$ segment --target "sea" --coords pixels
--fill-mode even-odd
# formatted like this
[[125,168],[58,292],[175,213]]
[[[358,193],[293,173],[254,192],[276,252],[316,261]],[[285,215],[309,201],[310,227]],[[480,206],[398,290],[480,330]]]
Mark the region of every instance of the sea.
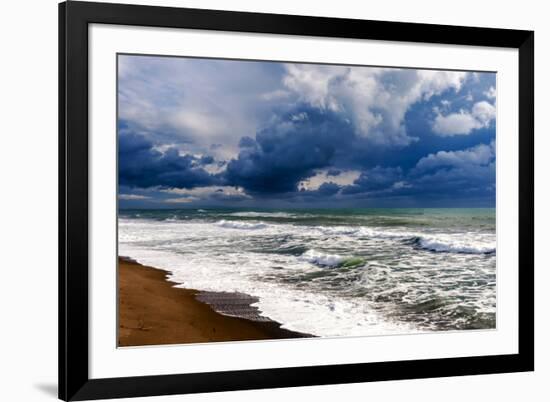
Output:
[[496,249],[495,209],[392,209],[240,209],[196,208],[197,209],[120,210],[118,222],[118,254],[134,259],[143,264],[167,270],[171,281],[182,287],[208,292],[236,292],[252,296],[260,316],[279,322],[285,329],[323,337],[379,335],[436,331],[494,329],[496,325]]

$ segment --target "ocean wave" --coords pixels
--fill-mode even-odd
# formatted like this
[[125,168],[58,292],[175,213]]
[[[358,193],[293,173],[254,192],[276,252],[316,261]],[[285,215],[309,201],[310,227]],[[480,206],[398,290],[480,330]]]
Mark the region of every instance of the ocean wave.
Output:
[[267,227],[268,226],[264,223],[260,222],[256,223],[243,222],[233,221],[219,220],[221,221],[216,222],[216,225],[220,227],[235,229],[244,229],[248,230],[259,229]]
[[374,228],[337,226],[338,227],[318,227],[317,229],[325,235],[334,236],[349,236],[355,238],[360,237],[393,240],[400,240],[411,244],[420,249],[435,252],[448,252],[468,254],[491,254],[496,252],[494,236],[480,233],[474,234],[461,234],[446,233],[428,234],[417,232],[390,230],[383,230]]
[[[471,328],[494,328],[494,318],[490,318],[496,309],[496,282],[494,254],[457,254],[492,252],[496,246],[496,235],[488,232],[445,229],[415,230],[411,228],[355,226],[353,222],[336,226],[269,222],[263,218],[231,219],[223,220],[215,211],[212,216],[173,223],[149,219],[121,218],[119,222],[119,254],[130,256],[141,263],[170,271],[170,280],[192,289],[217,292],[241,292],[258,298],[257,306],[263,315],[281,323],[287,329],[322,336],[360,336],[442,329]],[[456,305],[469,308],[458,314]]]
[[296,217],[296,214],[294,214],[283,212],[259,212],[250,211],[246,212],[235,212],[228,215],[236,217],[255,218],[259,217],[268,218],[292,218]]
[[317,250],[309,250],[300,256],[300,259],[316,265],[322,266],[335,267],[339,265],[344,261],[344,257],[336,254],[328,254],[316,251]]
[[317,265],[323,267],[353,267],[361,265],[364,265],[365,261],[362,257],[356,257],[342,256],[337,254],[333,254],[323,253],[312,249],[307,251],[298,258],[301,260],[306,261],[312,264]]
[[356,227],[336,226],[332,227],[318,226],[317,229],[325,235],[354,235],[361,234],[362,232],[361,227]]
[[[160,229],[157,225],[169,224],[167,231],[191,230],[208,231],[214,229],[221,228],[253,231],[258,230],[269,235],[278,236],[278,240],[290,238],[295,242],[308,249],[323,250],[326,244],[345,249],[352,243],[356,247],[369,247],[372,240],[372,245],[377,247],[384,243],[393,248],[395,243],[407,245],[418,250],[440,253],[472,254],[491,255],[496,253],[496,237],[494,233],[480,232],[467,232],[410,230],[406,228],[389,228],[345,225],[333,226],[320,226],[298,225],[288,223],[284,224],[257,220],[241,220],[225,219],[214,221],[189,221],[183,216],[172,215],[161,220],[121,218],[119,224],[134,226],[152,225],[150,229],[156,232],[149,235],[156,238]],[[302,250],[286,250],[289,244],[284,243],[274,246],[274,250],[280,250],[282,254],[296,255]],[[323,257],[317,262],[311,262],[317,265],[323,265]],[[320,245],[311,244],[312,241],[326,242]],[[188,225],[194,225],[192,229],[188,229]],[[143,230],[148,231],[144,226]]]
[[467,242],[456,239],[438,239],[435,237],[424,237],[420,236],[413,239],[413,243],[422,249],[434,252],[450,252],[468,254],[491,254],[496,252],[496,247],[480,242],[473,241]]

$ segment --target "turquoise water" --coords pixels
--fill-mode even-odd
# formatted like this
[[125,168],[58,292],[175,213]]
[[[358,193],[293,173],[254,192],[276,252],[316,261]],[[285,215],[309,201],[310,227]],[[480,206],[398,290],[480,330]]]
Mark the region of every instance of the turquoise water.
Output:
[[496,302],[496,252],[495,209],[252,209],[197,209],[121,210],[119,214],[119,254],[133,257],[144,263],[171,270],[171,279],[185,287],[211,291],[237,291],[250,294],[259,298],[258,306],[264,315],[282,323],[286,328],[322,336],[364,335],[424,331],[480,329],[495,328]]

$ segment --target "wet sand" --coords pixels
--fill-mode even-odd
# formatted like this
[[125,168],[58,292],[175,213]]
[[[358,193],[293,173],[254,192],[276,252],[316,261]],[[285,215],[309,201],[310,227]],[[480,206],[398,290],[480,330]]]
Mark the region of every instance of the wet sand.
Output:
[[118,277],[118,307],[119,311],[118,330],[118,346],[134,346],[234,341],[299,338],[310,336],[280,328],[280,324],[261,316],[255,307],[249,306],[257,300],[249,295],[223,292],[201,292],[190,289],[175,288],[173,283],[166,279],[167,272],[156,268],[144,266],[127,258],[119,258]]

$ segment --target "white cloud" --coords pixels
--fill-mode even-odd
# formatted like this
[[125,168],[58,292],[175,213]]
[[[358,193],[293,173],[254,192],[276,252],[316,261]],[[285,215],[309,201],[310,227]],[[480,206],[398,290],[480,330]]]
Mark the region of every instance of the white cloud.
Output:
[[487,126],[496,116],[496,110],[495,106],[485,101],[475,103],[472,109],[472,114],[483,126]]
[[426,100],[449,89],[459,91],[468,73],[460,72],[433,71],[423,70],[408,70],[385,68],[359,67],[289,64],[286,68],[287,74],[283,81],[286,87],[297,95],[300,100],[313,106],[343,113],[354,123],[358,135],[369,139],[376,144],[405,145],[417,140],[407,134],[404,124],[404,117],[410,106],[421,100]]
[[119,194],[118,197],[119,199],[124,200],[141,200],[150,199],[151,197],[143,195],[133,194]]
[[488,90],[484,92],[484,94],[487,98],[491,99],[495,99],[496,97],[496,88],[493,86],[491,86]]
[[299,187],[305,190],[317,190],[322,184],[331,182],[340,186],[349,185],[353,184],[356,179],[360,176],[361,172],[357,170],[349,170],[340,172],[337,176],[331,175],[329,176],[330,169],[326,169],[317,171],[315,175],[299,183]]
[[240,201],[253,198],[245,193],[242,187],[218,186],[210,186],[208,187],[199,187],[191,189],[182,189],[178,188],[162,189],[158,191],[163,193],[176,195],[178,197],[164,199],[163,201],[167,203],[189,203],[199,201],[213,201],[217,200],[232,201]]
[[203,165],[202,168],[207,172],[211,174],[219,174],[226,170],[226,164],[224,164],[220,165],[216,163],[214,163],[207,165]]
[[199,200],[198,198],[194,197],[179,197],[177,198],[171,198],[163,200],[166,203],[176,203],[174,204],[183,203],[190,203]]
[[170,123],[174,127],[184,132],[191,132],[198,135],[204,136],[208,136],[208,138],[214,137],[224,130],[225,128],[224,120],[217,115],[185,108],[180,111],[175,111],[166,117],[166,121]]
[[438,109],[436,112],[436,117],[432,125],[432,130],[437,134],[442,136],[465,135],[469,134],[475,129],[479,129],[484,127],[488,127],[492,120],[494,120],[496,116],[496,108],[491,104],[485,101],[481,101],[474,104],[471,111],[461,110],[458,112],[445,115],[441,114]]
[[480,144],[474,147],[458,151],[440,151],[434,154],[430,154],[427,156],[420,159],[416,165],[416,171],[423,171],[443,166],[454,167],[462,167],[465,165],[486,165],[492,162],[495,157],[495,144],[494,141],[489,144]]
[[450,114],[446,116],[439,114],[436,117],[432,126],[433,131],[437,134],[444,136],[448,136],[460,134],[469,134],[473,129],[478,128],[479,124],[473,116],[462,109],[460,112]]
[[298,94],[303,100],[316,107],[333,109],[337,108],[337,104],[333,103],[329,95],[329,86],[332,79],[346,73],[350,69],[336,66],[319,66],[300,64],[289,64],[285,66],[287,74],[283,79],[284,85],[292,91]]
[[308,117],[307,113],[303,112],[297,114],[295,114],[291,116],[291,120],[294,121],[302,121],[307,119]]
[[[285,91],[281,87],[281,75],[277,75],[266,69],[259,63],[218,60],[132,56],[119,56],[119,117],[132,125],[132,129],[147,137],[154,137],[157,142],[185,144],[192,153],[207,153],[219,159],[228,159],[237,156],[239,139],[245,135],[254,136],[258,128],[271,114],[272,102],[264,101],[271,96],[273,101],[282,97]],[[225,145],[215,149],[208,149],[213,142]]]
[[261,95],[261,99],[265,100],[266,101],[271,101],[283,99],[290,97],[291,95],[289,92],[281,89],[278,89],[273,91],[267,92]]

